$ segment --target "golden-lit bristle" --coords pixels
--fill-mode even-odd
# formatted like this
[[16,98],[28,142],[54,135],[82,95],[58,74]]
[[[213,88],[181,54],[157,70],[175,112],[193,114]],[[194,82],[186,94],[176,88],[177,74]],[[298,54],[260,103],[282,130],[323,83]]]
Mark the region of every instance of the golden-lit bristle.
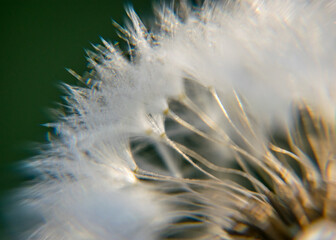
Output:
[[[160,180],[152,182],[160,191],[171,196],[175,209],[180,209],[175,213],[178,220],[175,225],[169,227],[168,239],[186,239],[190,236],[200,239],[208,237],[212,239],[268,239],[281,240],[292,239],[320,219],[326,219],[336,223],[335,152],[335,123],[327,121],[318,111],[313,111],[307,103],[296,104],[293,108],[293,124],[287,128],[287,133],[277,133],[273,136],[261,137],[252,116],[247,113],[248,107],[238,93],[232,92],[236,103],[236,109],[230,113],[221,102],[221,97],[214,88],[204,88],[200,86],[193,86],[212,99],[222,117],[214,119],[197,104],[197,99],[187,93],[183,99],[174,99],[166,113],[166,135],[161,141],[168,149],[164,156],[158,151],[156,161],[162,161],[163,170],[169,160],[176,164],[173,176],[157,173],[145,170],[137,171],[137,176],[144,180]],[[214,153],[203,147],[216,144],[221,148],[228,148],[231,152],[231,160],[225,160],[229,157],[220,152]],[[220,122],[225,120],[231,129],[235,132],[236,136],[228,134]],[[172,128],[188,132],[181,138],[171,133]],[[231,161],[230,165],[220,165],[224,161]],[[135,160],[142,158],[134,152]],[[220,158],[218,162],[213,158],[212,154]],[[202,237],[196,237],[199,232],[202,232]],[[286,138],[278,137],[288,134]]]
[[[318,112],[314,112],[306,105],[302,104],[298,108],[298,113],[294,129],[288,129],[288,140],[287,138],[288,149],[284,149],[275,145],[271,144],[269,149],[275,153],[271,158],[269,154],[265,154],[265,161],[270,171],[277,175],[279,179],[274,178],[268,184],[272,186],[269,193],[265,193],[266,199],[266,203],[260,203],[252,209],[241,208],[240,210],[246,216],[244,224],[250,229],[239,233],[230,234],[233,239],[241,239],[242,236],[247,235],[253,239],[293,239],[298,234],[309,229],[312,224],[322,219],[336,223],[335,212],[336,203],[335,200],[335,169],[331,169],[335,166],[335,125],[325,120]],[[274,157],[274,161],[268,161]],[[265,211],[265,209],[271,209],[271,211]],[[263,218],[257,218],[260,214]],[[264,170],[256,169],[259,172]],[[237,224],[241,224],[238,219]],[[257,234],[255,229],[258,229]],[[299,239],[306,239],[302,237]]]

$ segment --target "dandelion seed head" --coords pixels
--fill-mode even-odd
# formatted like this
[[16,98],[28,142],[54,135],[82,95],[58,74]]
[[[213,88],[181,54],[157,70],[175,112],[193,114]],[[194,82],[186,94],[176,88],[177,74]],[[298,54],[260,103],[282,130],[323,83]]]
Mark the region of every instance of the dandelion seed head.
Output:
[[126,28],[117,27],[130,46],[127,56],[117,47],[102,39],[102,45],[94,46],[96,52],[88,52],[89,72],[82,76],[72,73],[88,87],[66,86],[69,113],[52,126],[56,129],[56,134],[37,158],[28,164],[39,173],[36,181],[23,192],[24,206],[37,212],[41,219],[34,230],[28,231],[28,239],[272,239],[324,239],[335,236],[336,213],[336,183],[335,89],[336,38],[335,31],[336,5],[334,1],[229,0],[225,1],[206,1],[199,6],[192,6],[184,1],[155,7],[158,25],[149,31],[132,9],[127,11],[130,21]]

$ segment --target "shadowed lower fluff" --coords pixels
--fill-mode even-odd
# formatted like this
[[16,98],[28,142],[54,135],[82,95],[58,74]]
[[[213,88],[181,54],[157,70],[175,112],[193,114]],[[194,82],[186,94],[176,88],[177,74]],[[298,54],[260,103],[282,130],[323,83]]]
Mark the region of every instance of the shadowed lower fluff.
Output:
[[37,157],[26,164],[37,173],[36,179],[21,192],[21,213],[36,224],[22,232],[21,239],[57,240],[62,239],[138,239],[280,239],[336,239],[336,136],[335,132],[336,72],[336,0],[233,0],[213,1],[209,0],[195,7],[184,1],[156,6],[156,20],[149,32],[132,10],[128,10],[130,22],[126,28],[117,26],[130,48],[125,53],[105,40],[88,54],[90,72],[81,77],[70,71],[88,87],[66,86],[68,93],[66,114],[60,114],[58,122],[48,125],[57,131]]

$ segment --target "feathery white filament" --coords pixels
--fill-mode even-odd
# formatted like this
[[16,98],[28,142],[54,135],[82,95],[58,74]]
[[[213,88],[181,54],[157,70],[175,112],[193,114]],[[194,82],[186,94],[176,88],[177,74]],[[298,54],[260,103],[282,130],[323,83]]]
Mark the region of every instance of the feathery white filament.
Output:
[[[159,31],[149,32],[133,10],[128,10],[131,26],[120,30],[132,47],[129,51],[129,59],[118,49],[103,39],[103,46],[95,46],[96,54],[88,52],[92,72],[85,77],[76,76],[87,84],[86,88],[68,86],[68,102],[71,113],[53,125],[58,134],[30,166],[40,171],[39,182],[27,189],[24,203],[37,211],[43,219],[35,230],[29,231],[29,239],[149,239],[186,237],[204,239],[233,239],[240,234],[265,239],[287,239],[308,228],[318,212],[335,220],[335,199],[332,194],[335,190],[335,133],[333,128],[336,102],[336,47],[336,0],[239,0],[206,1],[199,7],[193,7],[182,1],[175,12],[172,5],[157,9]],[[302,130],[293,121],[299,111],[304,129],[317,130],[315,135],[311,132],[300,138]],[[278,146],[272,139],[272,135],[288,136],[287,147]],[[324,205],[320,206],[307,184],[315,190],[325,193]],[[289,210],[289,216],[281,215],[282,210]],[[316,161],[310,158],[309,152],[315,153]],[[307,144],[310,150],[303,150]]]

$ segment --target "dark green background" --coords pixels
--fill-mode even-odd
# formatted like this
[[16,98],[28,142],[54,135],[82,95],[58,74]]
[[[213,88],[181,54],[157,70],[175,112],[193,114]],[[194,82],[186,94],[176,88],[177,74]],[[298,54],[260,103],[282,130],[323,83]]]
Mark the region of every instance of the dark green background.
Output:
[[[102,1],[96,0],[87,1],[71,0],[42,0],[38,1],[32,0],[10,1],[0,4],[0,33],[1,51],[0,78],[1,82],[0,95],[1,108],[0,113],[1,128],[0,139],[0,199],[9,195],[10,192],[22,183],[23,178],[15,164],[34,155],[33,147],[35,143],[44,142],[47,130],[42,124],[53,120],[48,109],[57,107],[57,102],[61,102],[62,92],[59,87],[61,82],[76,84],[76,80],[64,68],[70,68],[81,74],[85,71],[86,63],[84,49],[92,49],[90,43],[100,43],[100,36],[106,39],[119,41],[111,22],[112,18],[123,26],[126,15],[124,9],[126,5],[132,3],[137,13],[146,20],[151,19],[151,0],[135,0],[131,1],[119,0]],[[1,204],[0,233],[0,239],[12,239],[5,233],[6,226],[3,216],[7,209]]]

